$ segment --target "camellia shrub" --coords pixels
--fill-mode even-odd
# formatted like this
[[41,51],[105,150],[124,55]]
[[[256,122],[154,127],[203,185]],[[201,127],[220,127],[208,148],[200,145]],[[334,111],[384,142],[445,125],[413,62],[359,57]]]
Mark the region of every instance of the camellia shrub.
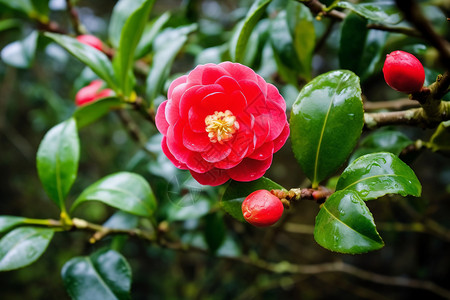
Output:
[[[12,206],[15,199],[5,199],[0,212],[0,271],[10,274],[33,273],[44,260],[57,270],[52,291],[61,289],[73,299],[308,299],[371,298],[450,297],[449,262],[450,139],[450,52],[449,7],[445,1],[329,1],[307,0],[205,1],[197,0],[179,1],[171,8],[167,1],[143,0],[106,1],[97,18],[89,7],[97,1],[0,0],[2,102],[7,103],[13,91],[24,98],[9,108],[0,125],[8,143],[3,146],[4,185],[20,183],[15,197],[28,199]],[[36,165],[26,170],[10,151],[16,147]],[[34,130],[30,138],[16,137],[25,125]],[[34,296],[24,291],[24,298],[44,298],[45,287]],[[9,289],[5,299],[15,299],[12,293]],[[41,185],[27,183],[39,179]]]

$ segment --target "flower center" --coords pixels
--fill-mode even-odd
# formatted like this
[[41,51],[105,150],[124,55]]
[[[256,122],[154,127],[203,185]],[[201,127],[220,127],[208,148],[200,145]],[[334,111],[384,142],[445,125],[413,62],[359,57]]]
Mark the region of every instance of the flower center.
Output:
[[236,118],[231,111],[227,110],[225,112],[221,112],[215,111],[213,115],[208,115],[205,119],[206,131],[211,142],[215,143],[218,142],[221,144],[232,139],[233,135],[239,128],[239,124],[236,120]]

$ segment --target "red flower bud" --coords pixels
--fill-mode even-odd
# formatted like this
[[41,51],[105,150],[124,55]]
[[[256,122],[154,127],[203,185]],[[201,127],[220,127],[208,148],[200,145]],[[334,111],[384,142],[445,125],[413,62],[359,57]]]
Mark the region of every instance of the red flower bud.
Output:
[[255,226],[260,227],[264,227],[269,226],[274,224],[281,218],[284,208],[282,203],[280,199],[268,191],[266,190],[257,190],[246,197],[242,204],[242,209],[243,215],[246,221]]
[[81,106],[89,103],[93,101],[113,95],[114,92],[110,89],[102,89],[103,83],[101,80],[94,80],[87,86],[80,89],[77,93],[75,97],[75,102],[77,106]]
[[425,74],[423,66],[415,56],[409,53],[402,51],[393,51],[392,53],[388,54],[384,64],[383,71],[386,83],[392,88],[398,91],[406,93],[411,93],[419,91],[422,87],[425,79]]
[[98,38],[96,36],[90,35],[78,35],[76,39],[80,42],[84,44],[88,45],[102,51],[104,50],[103,46],[103,42]]

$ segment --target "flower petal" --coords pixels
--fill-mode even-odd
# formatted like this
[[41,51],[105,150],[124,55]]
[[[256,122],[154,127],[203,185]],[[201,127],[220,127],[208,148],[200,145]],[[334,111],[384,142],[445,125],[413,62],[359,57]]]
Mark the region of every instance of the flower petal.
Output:
[[192,87],[186,90],[183,94],[180,100],[179,104],[180,116],[185,119],[188,118],[190,108],[200,103],[201,103],[202,99],[208,95],[213,93],[220,92],[224,91],[223,87],[217,84],[206,85],[208,86],[197,85]]
[[232,93],[233,91],[237,91],[241,89],[241,88],[238,83],[235,79],[229,76],[223,76],[216,80],[215,84],[217,84],[221,85],[226,93]]
[[255,82],[257,81],[257,77],[255,72],[250,68],[241,64],[237,63],[228,62],[224,62],[219,64],[224,69],[229,72],[229,73],[233,78],[239,82],[239,81],[244,79],[251,80]]
[[166,135],[169,125],[167,121],[166,122],[165,112],[165,108],[167,104],[168,100],[165,101],[159,105],[155,118],[155,120],[156,126],[160,133],[161,133],[164,135]]
[[213,164],[210,163],[204,160],[198,152],[192,152],[190,156],[188,158],[186,162],[187,167],[191,170],[197,173],[204,173],[209,171],[213,168]]
[[245,158],[240,164],[235,167],[231,169],[227,170],[228,175],[234,180],[238,181],[242,181],[246,182],[251,181],[258,179],[263,176],[266,171],[270,166],[272,162],[272,156],[271,156],[265,160],[256,160],[248,158]]
[[230,154],[232,150],[231,146],[227,143],[222,144],[218,143],[210,143],[210,147],[203,152],[201,154],[204,160],[209,161],[207,162],[215,163],[220,161],[224,159]]
[[225,170],[217,169],[218,168],[214,168],[209,171],[205,173],[197,173],[193,171],[190,171],[190,172],[194,179],[198,181],[201,184],[206,185],[217,186],[223,184],[230,179],[230,178]]
[[177,87],[177,86],[181,84],[186,83],[187,79],[187,75],[184,75],[174,80],[170,85],[168,91],[168,98],[169,100],[172,96],[172,93],[173,89]]
[[189,168],[185,165],[187,164],[182,163],[175,158],[170,151],[167,146],[167,140],[165,136],[164,136],[161,143],[161,147],[163,152],[166,156],[177,168],[186,170]]
[[272,142],[266,142],[254,151],[251,155],[247,156],[249,158],[257,160],[264,160],[273,155],[274,151],[274,143]]
[[230,75],[226,70],[219,65],[210,65],[203,71],[202,78],[202,84],[207,85],[212,84],[218,79],[223,76]]
[[269,100],[270,101],[274,102],[279,105],[282,109],[284,111],[286,111],[286,102],[279,92],[277,88],[273,85],[271,84],[267,84],[267,97]]
[[281,149],[284,144],[289,136],[290,132],[289,124],[290,123],[286,122],[282,132],[281,133],[273,142],[274,144],[274,153]]
[[170,152],[174,157],[175,159],[184,164],[187,160],[191,152],[186,148],[182,145],[182,133],[183,125],[181,124],[176,124],[175,126],[171,126],[168,128],[166,138],[167,142],[167,146]]
[[187,123],[183,130],[183,145],[188,149],[192,151],[198,152],[202,152],[206,150],[209,146],[211,142],[206,131],[202,133],[197,133],[192,131],[189,126]]

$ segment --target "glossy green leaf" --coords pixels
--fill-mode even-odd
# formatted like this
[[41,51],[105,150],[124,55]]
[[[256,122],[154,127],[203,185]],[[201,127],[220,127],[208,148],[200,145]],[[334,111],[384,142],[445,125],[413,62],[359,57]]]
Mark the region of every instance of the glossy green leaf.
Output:
[[91,299],[114,300],[130,299],[131,279],[131,269],[125,258],[119,253],[113,250],[106,249],[98,251],[90,256],[75,257],[68,261],[63,267],[61,273],[65,288],[72,299],[79,300]]
[[113,64],[117,78],[125,96],[129,96],[132,90],[135,79],[132,70],[134,61],[135,51],[145,27],[148,17],[154,2],[154,0],[133,0],[141,4],[129,15],[121,31],[120,41],[117,53],[114,57]]
[[122,211],[118,211],[112,215],[103,225],[104,227],[118,229],[130,229],[138,227],[139,217],[136,216]]
[[191,191],[182,197],[177,201],[173,201],[171,196],[171,202],[167,212],[168,220],[173,221],[181,221],[197,219],[204,216],[210,212],[211,205],[208,199],[195,191]]
[[230,44],[230,53],[231,57],[234,62],[241,62],[244,57],[245,51],[246,45],[247,47],[248,38],[256,24],[263,14],[266,8],[271,1],[272,0],[256,0],[252,5],[247,14],[244,20],[243,20],[238,24],[236,29],[233,34]]
[[26,218],[15,216],[0,216],[0,233],[8,231],[12,228],[18,225],[23,224],[26,219]]
[[34,61],[37,44],[39,35],[37,31],[32,31],[26,38],[22,40],[16,41],[8,45],[2,49],[1,53],[1,57],[4,62],[9,65],[18,68],[29,68]]
[[367,27],[368,21],[356,14],[350,14],[345,19],[342,25],[339,52],[339,60],[341,68],[350,70],[354,72],[364,80],[375,72],[375,68],[381,57],[387,37],[387,32],[376,30],[368,30]]
[[392,153],[381,152],[379,153],[367,154],[353,161],[343,172],[338,181],[336,189],[346,191],[356,191],[363,200],[372,200],[387,194],[399,194],[403,196],[410,195],[419,197],[421,193],[421,185],[412,169]]
[[402,19],[401,13],[398,10],[395,5],[392,1],[379,1],[372,3],[364,3],[356,4],[342,1],[337,4],[338,7],[350,9],[351,10],[365,18],[378,22],[382,23],[395,24],[399,23]]
[[70,189],[76,178],[77,174],[80,152],[80,147],[76,122],[74,117],[57,125],[48,131],[41,142],[37,154],[37,168],[39,177],[49,197],[62,209],[64,209],[64,201]]
[[105,115],[110,111],[125,108],[127,104],[117,98],[113,97],[103,98],[80,107],[74,112],[73,116],[77,121],[77,125],[79,129],[80,129],[92,123]]
[[57,43],[82,62],[92,69],[92,71],[98,75],[102,79],[107,82],[108,86],[118,92],[118,87],[113,68],[112,64],[106,55],[102,52],[92,47],[79,42],[74,38],[64,35],[53,33],[47,32],[43,34],[48,37]]
[[358,194],[352,191],[339,191],[332,194],[322,206],[316,218],[314,233],[314,238],[321,246],[332,251],[352,254],[363,253],[381,248],[384,244],[376,229],[373,217],[363,200],[359,196]]
[[227,187],[224,193],[220,203],[223,209],[228,213],[234,218],[242,222],[245,222],[242,212],[242,203],[247,196],[253,192],[257,190],[263,189],[267,190],[278,189],[284,189],[282,186],[265,177],[261,177],[260,179],[250,182],[243,182],[231,181]]
[[359,79],[354,73],[344,70],[337,70],[320,75],[304,86],[292,107],[290,123],[292,147],[296,158],[306,175],[311,179],[313,187],[317,187],[320,181],[333,173],[344,163],[356,144],[362,131],[363,123],[363,109]]
[[129,17],[137,10],[141,7],[145,0],[119,0],[115,5],[112,12],[111,17],[109,24],[108,33],[109,40],[113,48],[119,48],[122,31]]
[[312,14],[306,6],[300,3],[293,1],[289,1],[288,8],[287,21],[292,33],[295,51],[300,62],[301,67],[300,74],[309,81],[311,78],[312,58],[315,46],[315,31]]
[[43,254],[52,238],[54,233],[53,229],[30,227],[19,227],[6,234],[0,241],[0,271],[5,271],[17,269],[28,265],[34,262]]
[[361,141],[358,148],[354,152],[349,160],[350,162],[363,155],[378,152],[389,152],[394,154],[398,156],[404,148],[413,143],[408,137],[401,132],[396,130],[388,129],[380,129],[368,135],[363,139]]
[[155,38],[169,19],[171,15],[170,12],[166,12],[160,16],[155,20],[151,22],[146,24],[141,39],[138,44],[136,48],[135,54],[135,58],[140,58],[146,55],[150,52],[152,44]]
[[432,151],[438,152],[447,156],[450,156],[450,121],[445,121],[447,122],[442,122],[438,127],[432,136],[429,143],[429,147],[430,147]]
[[146,217],[152,217],[157,205],[152,189],[146,180],[138,174],[126,172],[120,172],[105,177],[86,188],[73,204],[71,209],[72,211],[81,204],[88,201],[99,201],[116,208],[135,215]]
[[154,43],[154,48],[155,52],[151,69],[146,80],[146,84],[147,88],[146,93],[149,101],[153,101],[163,88],[165,80],[166,80],[170,72],[174,59],[186,42],[190,33],[197,29],[197,24],[191,24],[193,25],[184,26],[173,29],[170,28],[163,31],[157,38]]

